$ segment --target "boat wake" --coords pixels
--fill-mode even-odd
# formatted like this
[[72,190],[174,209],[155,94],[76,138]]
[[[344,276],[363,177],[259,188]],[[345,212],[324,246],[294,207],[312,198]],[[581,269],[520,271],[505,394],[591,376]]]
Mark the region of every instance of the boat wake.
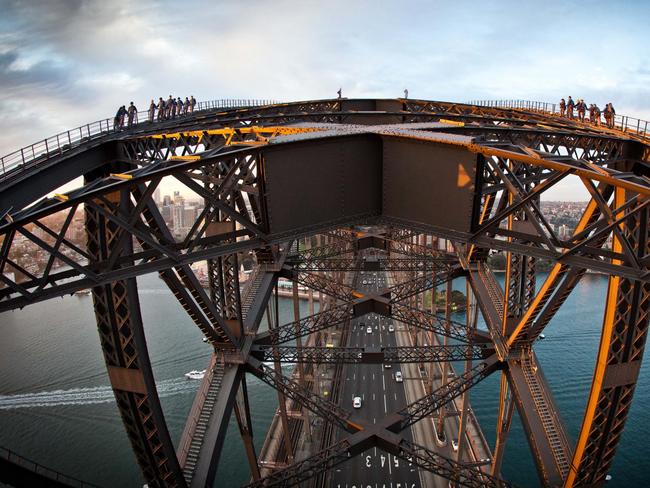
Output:
[[[113,402],[115,401],[112,389],[108,386],[97,386],[99,387],[79,388],[10,395],[0,395],[0,410],[42,407],[54,407],[70,405],[88,405]],[[189,382],[184,378],[164,380],[157,383],[159,397],[164,397],[195,392],[197,387],[197,382]]]

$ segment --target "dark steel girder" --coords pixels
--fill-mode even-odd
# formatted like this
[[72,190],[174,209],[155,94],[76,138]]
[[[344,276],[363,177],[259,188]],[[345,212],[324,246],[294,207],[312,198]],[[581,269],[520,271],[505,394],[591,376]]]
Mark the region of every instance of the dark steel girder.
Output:
[[434,332],[439,336],[446,336],[462,342],[469,342],[474,338],[469,338],[466,325],[461,323],[446,319],[437,315],[399,303],[393,303],[390,307],[390,317],[406,324],[417,327],[421,329]]
[[464,345],[435,346],[391,347],[372,348],[362,347],[332,347],[312,346],[308,347],[280,346],[254,346],[251,354],[261,361],[269,362],[275,361],[291,363],[337,364],[341,363],[352,364],[390,364],[436,362],[475,360],[486,359],[492,352],[486,344],[474,345]]
[[[293,265],[295,269],[302,271],[314,272],[315,271],[341,271],[345,272],[360,271],[367,271],[388,272],[397,271],[420,272],[428,272],[444,270],[449,268],[441,266],[434,257],[417,259],[409,258],[400,258],[369,260],[339,259],[335,258],[323,259],[312,259],[300,261],[289,261],[288,264]],[[449,260],[445,260],[446,265]]]
[[352,413],[329,401],[293,380],[284,376],[255,358],[249,356],[246,366],[248,371],[264,382],[281,392],[287,397],[297,402],[302,406],[326,420],[349,432],[356,432],[363,429],[361,425],[349,420]]
[[333,297],[344,302],[350,302],[357,298],[361,298],[363,294],[346,285],[335,280],[328,276],[320,274],[310,273],[302,271],[295,271],[286,267],[283,271],[283,276],[289,279],[307,287],[324,293],[329,296]]
[[[33,219],[47,215],[56,210],[63,210],[79,203],[92,200],[107,192],[134,185],[180,171],[189,171],[219,161],[236,158],[244,164],[249,157],[259,161],[261,149],[257,149],[225,154],[204,160],[187,162],[171,161],[132,171],[127,180],[114,177],[105,178],[90,186],[67,195],[67,200],[60,202],[56,200],[44,201],[35,205],[26,212],[19,212],[12,216],[12,221],[2,226],[7,235],[15,235],[16,228],[26,233],[25,225]],[[455,234],[455,239],[462,242],[470,241],[488,247],[501,248],[505,247],[514,251],[555,260],[560,259],[566,263],[592,269],[599,269],[610,273],[646,281],[650,280],[650,276],[634,262],[615,265],[607,263],[603,258],[610,259],[612,254],[603,251],[594,258],[592,248],[577,249],[578,243],[560,243],[562,247],[544,245],[543,233],[525,233],[501,232],[502,236],[514,238],[513,242],[506,242],[496,236],[488,235],[470,237],[449,229],[440,229],[441,233],[428,232],[436,235]],[[642,188],[625,174],[611,170],[606,176],[583,165],[563,166],[561,162],[546,160],[540,156],[489,148],[480,148],[488,156],[519,161],[523,164],[542,165],[547,164],[554,168],[576,173],[583,177],[588,176],[631,188]],[[211,242],[198,237],[191,241],[171,247],[159,245],[156,251],[127,257],[123,261],[148,259],[147,266],[158,259],[186,260],[187,250],[200,248]],[[34,295],[41,299],[43,293],[47,296],[57,296],[50,288],[57,286],[48,287],[32,295],[24,284],[9,284],[0,294],[18,299],[13,306],[20,306],[36,299]],[[75,269],[56,276],[61,279],[85,274],[84,286],[91,286],[100,282],[101,264],[97,263],[97,271],[76,262],[67,262]],[[263,231],[256,235],[254,227],[249,227],[243,234],[255,239],[265,237]],[[45,281],[43,277],[31,281],[33,287],[53,282],[54,276],[49,276]],[[42,242],[36,244],[51,253],[53,248]],[[142,232],[142,230],[122,224],[125,230]],[[241,207],[232,202],[234,212],[242,212]],[[8,263],[8,255],[3,257],[3,264]],[[634,211],[640,211],[644,208],[639,205]],[[609,232],[612,226],[600,230]],[[68,289],[74,289],[71,284],[67,283]],[[241,218],[250,220],[250,216]],[[272,239],[269,235],[266,242]]]
[[465,373],[449,381],[433,392],[399,410],[393,418],[393,423],[387,418],[387,429],[394,432],[402,431],[417,422],[431,415],[442,406],[445,405],[455,398],[487,377],[495,371],[503,366],[496,356],[492,355]]
[[[132,278],[93,287],[93,302],[100,340],[109,378],[126,431],[143,474],[148,484],[155,487],[186,487],[186,482],[182,476],[159,400],[148,353],[140,309],[136,280]],[[115,246],[132,247],[132,240],[120,240],[118,229],[111,220],[94,208],[87,207],[85,224],[89,251],[94,259],[106,258],[113,252]],[[110,199],[124,209],[131,205],[126,192],[112,194]],[[105,207],[106,212],[116,211],[111,207]]]
[[390,294],[390,302],[394,303],[402,301],[438,286],[457,277],[462,276],[464,273],[460,266],[453,266],[444,271],[433,275],[428,274],[424,276],[418,277],[408,281],[396,284],[389,288]]
[[377,447],[425,470],[437,475],[455,482],[460,486],[472,488],[505,488],[515,486],[498,478],[482,472],[479,468],[460,463],[407,440],[396,434],[380,429],[357,432],[313,455],[246,486],[249,488],[298,486],[321,473],[326,472],[373,447]]
[[255,340],[256,344],[281,344],[339,324],[354,317],[354,310],[352,304],[343,304],[338,306],[330,307],[316,314],[302,318],[298,321],[285,324],[277,328],[263,332],[258,334]]

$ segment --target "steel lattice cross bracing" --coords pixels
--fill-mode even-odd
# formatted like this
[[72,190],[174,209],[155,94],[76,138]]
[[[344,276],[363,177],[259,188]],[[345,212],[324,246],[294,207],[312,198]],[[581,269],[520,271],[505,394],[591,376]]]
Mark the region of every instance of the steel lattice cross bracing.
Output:
[[[222,109],[209,107],[179,120],[143,125],[121,133],[99,133],[5,169],[0,180],[0,312],[91,288],[100,341],[111,385],[136,459],[149,487],[213,486],[219,479],[218,465],[229,420],[235,416],[251,473],[251,486],[328,486],[336,471],[372,447],[458,486],[509,486],[499,475],[514,408],[519,412],[542,486],[601,486],[611,466],[632,400],[645,345],[650,309],[650,145],[645,135],[583,124],[525,106],[511,108],[404,99],[334,99]],[[173,445],[159,401],[144,334],[136,277],[156,272],[214,349],[178,444]],[[585,412],[559,412],[534,352],[534,344],[588,269],[609,275],[601,341]],[[358,415],[340,397],[343,372],[367,364],[421,368],[423,393],[371,423]],[[569,181],[581,183],[590,198],[573,233],[562,236],[549,222],[540,203],[548,191]],[[246,380],[251,374],[278,391],[279,411],[262,453],[255,452]],[[488,446],[468,405],[471,388],[494,373],[500,376],[496,446]],[[204,202],[179,231],[161,211],[153,196],[170,179]],[[423,423],[444,426],[458,401],[460,437],[453,455],[442,453],[430,439],[420,437]],[[365,347],[351,343],[366,320],[397,327],[400,344]],[[461,276],[467,282],[466,320],[451,320],[452,280]],[[295,309],[292,323],[279,324],[278,299],[280,284],[289,283]],[[49,257],[43,267],[28,267],[17,258],[17,249],[26,242]],[[503,287],[485,261],[492,250],[507,253]],[[582,427],[575,442],[568,437],[560,415],[583,415]],[[321,371],[331,372],[332,392],[323,396],[316,378]],[[487,457],[477,456],[464,437],[471,431],[480,439]],[[551,271],[538,287],[536,269],[540,260],[551,261]],[[300,439],[315,436],[312,425],[322,426],[308,453],[297,449]],[[3,461],[4,481],[15,481],[20,466]],[[300,293],[310,297],[311,313],[301,318],[297,305]],[[84,181],[75,190],[45,196],[81,176]],[[83,215],[83,240],[70,236],[77,215]],[[254,263],[246,283],[239,283],[242,262]],[[201,280],[190,265],[206,261],[207,279]],[[381,286],[367,287],[362,276],[384,276]],[[464,371],[452,375],[451,362],[463,362]],[[436,308],[436,292],[446,297],[442,312]],[[488,331],[477,330],[477,313],[483,317]],[[295,372],[288,376],[281,363],[295,363]],[[314,296],[319,295],[320,311],[313,312]]]

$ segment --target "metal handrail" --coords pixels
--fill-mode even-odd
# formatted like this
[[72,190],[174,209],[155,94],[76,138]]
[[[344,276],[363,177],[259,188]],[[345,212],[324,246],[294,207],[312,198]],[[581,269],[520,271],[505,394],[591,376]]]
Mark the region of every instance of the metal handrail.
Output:
[[[560,112],[558,104],[546,102],[523,100],[474,100],[466,103],[471,105],[511,109],[519,109],[559,115]],[[613,121],[613,128],[634,136],[650,141],[650,121],[640,119],[623,115],[615,114]],[[607,127],[605,123],[601,123],[602,126]],[[577,121],[577,118],[573,119]]]
[[[115,128],[113,118],[106,118],[60,133],[19,149],[0,158],[0,181],[37,165],[48,160],[53,156],[62,154],[87,142],[101,138],[107,135],[120,132],[126,129]],[[278,103],[272,100],[250,99],[224,99],[198,102],[193,112],[221,109],[229,109],[268,105]],[[136,115],[132,128],[150,123],[147,117],[138,122],[137,114],[148,114],[148,110],[140,110]]]
[[81,488],[92,487],[96,488],[98,486],[70,476],[65,475],[59,472],[41,465],[24,457],[19,455],[14,452],[3,447],[0,447],[0,458],[4,459],[16,465],[29,470],[44,477],[55,480],[67,485]]

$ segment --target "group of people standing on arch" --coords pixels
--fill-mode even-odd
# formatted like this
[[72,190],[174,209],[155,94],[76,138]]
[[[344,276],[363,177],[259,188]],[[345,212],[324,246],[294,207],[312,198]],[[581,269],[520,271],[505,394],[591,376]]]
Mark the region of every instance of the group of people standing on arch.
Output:
[[[170,95],[166,102],[161,96],[156,104],[152,98],[148,112],[148,121],[153,122],[156,117],[156,111],[158,121],[171,119],[193,112],[196,102],[194,96],[186,97],[184,102],[179,96],[177,99]],[[138,110],[132,101],[128,108],[124,105],[119,108],[114,119],[114,130],[123,130],[126,120],[128,129],[138,123]]]
[[194,96],[186,97],[184,102],[181,97],[175,98],[170,95],[166,102],[161,96],[156,104],[153,99],[151,100],[148,112],[148,118],[149,122],[153,122],[157,112],[157,120],[159,121],[171,119],[193,112],[196,102]]
[[567,101],[563,98],[559,102],[560,116],[571,119],[575,118],[574,111],[577,112],[577,117],[580,122],[585,122],[585,117],[588,110],[589,114],[589,122],[600,127],[601,124],[601,113],[605,120],[605,124],[610,128],[614,127],[615,110],[611,102],[606,104],[604,110],[602,110],[595,104],[590,104],[588,108],[587,105],[584,101],[584,99],[578,99],[577,104],[570,95]]

